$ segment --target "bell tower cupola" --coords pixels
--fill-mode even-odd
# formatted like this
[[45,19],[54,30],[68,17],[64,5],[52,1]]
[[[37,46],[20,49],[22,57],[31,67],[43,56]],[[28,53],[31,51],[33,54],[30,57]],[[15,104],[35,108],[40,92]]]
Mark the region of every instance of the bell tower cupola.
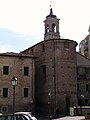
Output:
[[45,29],[44,40],[55,39],[60,39],[59,26],[59,22],[60,18],[59,20],[56,15],[53,14],[53,11],[51,7],[50,9],[50,13],[47,17],[46,15],[46,20],[44,21],[45,25]]

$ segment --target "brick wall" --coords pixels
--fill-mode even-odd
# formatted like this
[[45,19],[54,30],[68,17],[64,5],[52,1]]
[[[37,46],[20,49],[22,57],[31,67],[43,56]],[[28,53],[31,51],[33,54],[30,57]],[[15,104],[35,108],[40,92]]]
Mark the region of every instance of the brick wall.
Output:
[[[26,53],[30,53],[30,50],[33,49],[33,54],[38,57],[35,61],[36,73],[36,77],[35,81],[36,85],[36,108],[37,112],[42,112],[44,115],[45,113],[47,114],[49,113],[48,108],[49,107],[48,102],[50,99],[50,105],[51,112],[53,115],[57,108],[60,108],[60,112],[62,112],[64,113],[69,110],[69,105],[67,109],[66,110],[67,105],[66,104],[66,99],[67,97],[70,98],[70,106],[73,106],[77,104],[77,97],[76,99],[77,91],[76,87],[77,85],[76,66],[76,42],[75,42],[71,40],[64,39],[60,39],[56,40],[49,40],[43,41],[36,45],[25,51],[23,52]],[[47,77],[43,78],[42,71],[41,69],[43,65],[46,66],[46,76]],[[48,94],[50,90],[51,94],[49,97]],[[43,48],[44,46],[44,50],[43,52]]]

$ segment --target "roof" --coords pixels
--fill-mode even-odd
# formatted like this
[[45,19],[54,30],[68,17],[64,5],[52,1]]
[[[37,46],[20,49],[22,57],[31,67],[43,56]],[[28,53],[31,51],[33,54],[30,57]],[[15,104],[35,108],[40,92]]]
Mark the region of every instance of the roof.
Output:
[[77,52],[77,66],[84,66],[82,67],[86,66],[84,67],[90,67],[90,59],[89,59]]
[[67,39],[50,39],[48,40],[44,40],[28,48],[20,52],[22,52],[23,53],[28,50],[31,49],[32,49],[36,46],[40,44],[45,43],[49,41],[54,41],[58,40],[63,42],[67,41],[68,42],[75,42],[77,47],[78,43],[76,41]]
[[0,56],[4,56],[17,57],[22,57],[31,58],[35,58],[35,56],[31,55],[24,54],[20,52],[20,53],[8,52],[4,53],[0,53]]
[[50,9],[50,14],[47,16],[46,15],[46,19],[48,17],[51,17],[56,18],[56,15],[53,15],[53,11],[51,7]]

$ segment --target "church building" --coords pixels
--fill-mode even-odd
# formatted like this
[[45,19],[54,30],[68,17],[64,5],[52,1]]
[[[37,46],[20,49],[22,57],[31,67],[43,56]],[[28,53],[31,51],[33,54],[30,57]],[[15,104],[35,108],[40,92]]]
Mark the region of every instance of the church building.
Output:
[[70,107],[77,105],[77,65],[76,50],[77,42],[72,40],[67,39],[63,39],[60,37],[59,24],[59,20],[56,15],[53,14],[53,11],[51,7],[49,15],[47,15],[45,20],[44,21],[44,30],[45,28],[44,40],[27,49],[21,52],[24,54],[29,55],[33,55],[36,57],[35,62],[35,111],[37,114],[41,114],[45,115],[49,114],[54,116],[58,110],[60,114],[64,114],[69,115],[69,111]]

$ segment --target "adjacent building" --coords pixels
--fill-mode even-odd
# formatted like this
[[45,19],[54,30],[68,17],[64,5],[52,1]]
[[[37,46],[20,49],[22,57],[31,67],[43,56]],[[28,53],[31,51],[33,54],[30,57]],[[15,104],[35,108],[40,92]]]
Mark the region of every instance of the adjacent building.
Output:
[[88,33],[89,31],[89,35],[86,36],[85,39],[80,42],[79,47],[79,53],[80,53],[85,56],[85,57],[90,59],[90,27],[89,25]]
[[77,72],[78,78],[77,76],[78,84],[78,104],[81,105],[90,105],[90,27],[90,25],[88,30],[89,34],[89,35],[86,36],[85,39],[80,42],[79,47],[79,53],[77,55]]
[[13,111],[13,87],[11,83],[11,81],[14,75],[16,76],[18,80],[18,84],[17,84],[15,92],[16,99],[15,100],[15,111],[33,111],[34,107],[34,99],[35,101],[34,92],[34,71],[35,69],[34,64],[34,60],[35,58],[31,55],[27,55],[20,53],[15,53],[9,52],[11,53],[6,52],[8,53],[4,53],[0,54],[0,112],[5,113],[3,114],[12,113]]
[[90,100],[90,59],[89,59],[85,57],[79,53],[77,53],[77,93],[78,105],[81,106],[85,106],[90,105],[90,102],[89,104]]

